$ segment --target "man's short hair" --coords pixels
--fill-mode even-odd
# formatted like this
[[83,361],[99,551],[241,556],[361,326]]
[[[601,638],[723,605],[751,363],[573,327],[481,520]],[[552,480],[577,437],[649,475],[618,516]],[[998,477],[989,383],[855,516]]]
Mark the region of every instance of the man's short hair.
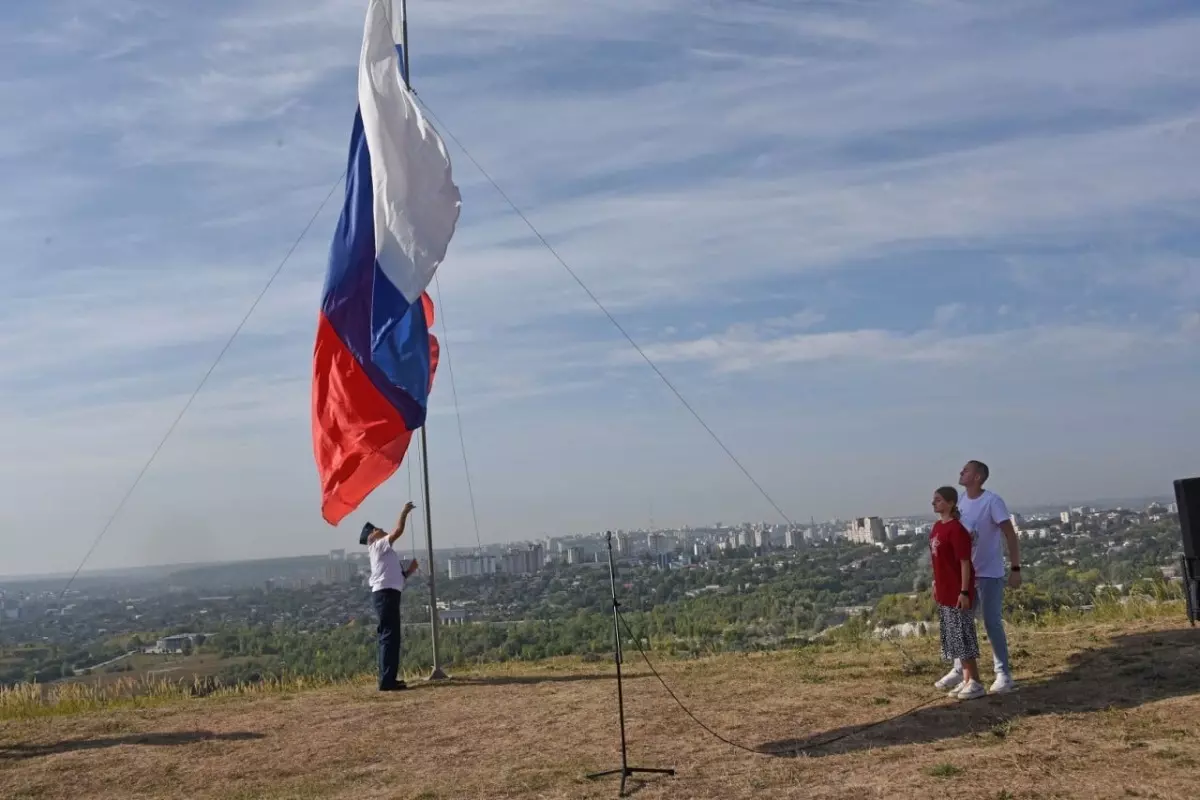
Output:
[[988,466],[984,462],[977,460],[972,460],[968,463],[981,475],[981,483],[986,482],[989,477],[990,473]]
[[375,527],[371,522],[366,522],[360,532],[359,545],[366,545],[370,536],[375,531]]

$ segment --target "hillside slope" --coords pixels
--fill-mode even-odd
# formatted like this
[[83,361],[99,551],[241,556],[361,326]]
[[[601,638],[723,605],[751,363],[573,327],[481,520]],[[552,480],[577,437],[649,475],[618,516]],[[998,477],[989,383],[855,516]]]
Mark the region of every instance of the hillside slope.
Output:
[[[661,673],[695,714],[719,733],[757,752],[739,751],[706,734],[679,709],[633,650],[627,652],[626,704],[631,765],[675,767],[678,776],[649,779],[636,789],[640,798],[893,798],[916,797],[1044,798],[1189,797],[1200,755],[1200,632],[1173,621],[1087,625],[1057,630],[1015,630],[1012,643],[1020,691],[961,704],[942,697],[930,684],[942,671],[934,641],[904,642],[904,652],[889,643],[819,646],[798,651],[657,662]],[[617,780],[587,781],[584,773],[619,766],[615,687],[609,666],[560,662],[461,672],[451,684],[419,685],[409,692],[380,695],[366,682],[320,690],[192,699],[145,709],[125,708],[0,723],[0,796],[8,798],[459,798],[615,798]]]

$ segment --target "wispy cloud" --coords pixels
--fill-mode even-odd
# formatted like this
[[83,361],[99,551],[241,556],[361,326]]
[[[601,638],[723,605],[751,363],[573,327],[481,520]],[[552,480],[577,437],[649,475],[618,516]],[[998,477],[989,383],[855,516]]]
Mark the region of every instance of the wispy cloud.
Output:
[[[1018,500],[1073,490],[1088,475],[1101,495],[1156,487],[1188,462],[1170,433],[1191,417],[1173,392],[1200,386],[1187,354],[1196,347],[1200,144],[1200,12],[1184,3],[934,2],[799,4],[768,0],[699,5],[681,0],[610,0],[579,5],[548,0],[430,0],[411,6],[413,75],[421,98],[494,176],[625,326],[798,516],[908,509],[917,484],[883,480],[897,462],[919,484],[970,445],[1025,464],[1010,485]],[[68,496],[94,522],[116,500],[344,166],[362,21],[360,0],[213,2],[203,8],[138,0],[55,0],[0,10],[0,103],[23,112],[0,132],[0,249],[0,432],[14,457],[2,468],[7,487],[30,500],[5,544]],[[440,279],[457,383],[488,538],[599,525],[642,524],[642,496],[654,491],[657,518],[681,522],[769,513],[673,404],[673,399],[461,153],[452,147],[465,211]],[[308,359],[328,240],[341,199],[337,193],[198,400],[103,560],[140,561],[168,509],[178,509],[235,556],[253,549],[211,509],[219,492],[244,519],[275,519],[298,548],[323,548],[308,442]],[[431,425],[442,536],[464,544],[469,527],[445,370],[437,381]],[[843,468],[882,487],[870,510],[823,478]],[[1086,438],[1090,466],[1064,478],[1053,455]],[[955,418],[966,440],[911,454]],[[72,567],[60,553],[32,556],[19,568]],[[1119,420],[1139,417],[1161,436],[1126,437]],[[975,378],[933,389],[946,369]],[[882,453],[867,467],[844,452]],[[1099,467],[1118,452],[1126,469]]]
[[958,302],[953,302],[940,305],[935,308],[933,317],[934,325],[938,327],[944,327],[949,325],[956,320],[961,318],[967,308],[965,304]]
[[[987,364],[988,368],[1010,370],[1034,358],[1041,369],[1059,370],[1065,365],[1095,369],[1140,358],[1156,362],[1165,355],[1185,355],[1198,344],[1188,317],[1175,326],[1132,327],[1092,324],[1049,325],[956,335],[934,327],[910,332],[880,329],[835,330],[811,333],[780,334],[767,326],[736,325],[722,333],[690,340],[659,344],[644,348],[651,358],[662,363],[699,362],[721,373],[756,371],[783,365],[830,362],[897,366],[916,362],[959,368],[972,364]],[[632,360],[622,353],[618,359]]]

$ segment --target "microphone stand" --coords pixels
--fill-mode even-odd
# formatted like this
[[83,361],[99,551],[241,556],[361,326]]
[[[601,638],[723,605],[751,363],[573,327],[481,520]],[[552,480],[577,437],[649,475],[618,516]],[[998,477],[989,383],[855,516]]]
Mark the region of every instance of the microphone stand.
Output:
[[675,769],[629,767],[627,759],[627,744],[623,703],[622,674],[621,668],[622,660],[622,651],[620,637],[620,605],[616,595],[615,574],[612,543],[612,532],[608,531],[606,535],[611,589],[612,593],[614,656],[616,670],[621,749],[621,768],[588,774],[587,779],[594,779],[614,775],[621,775],[619,797],[625,797],[626,779],[637,773],[675,775]]

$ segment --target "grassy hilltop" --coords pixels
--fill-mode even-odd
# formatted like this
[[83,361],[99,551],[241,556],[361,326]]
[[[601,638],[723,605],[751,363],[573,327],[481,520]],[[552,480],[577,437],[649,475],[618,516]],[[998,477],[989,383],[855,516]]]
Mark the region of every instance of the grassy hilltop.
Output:
[[[626,705],[631,765],[676,767],[678,775],[634,784],[640,798],[893,798],[916,797],[1025,798],[1191,797],[1200,756],[1200,631],[1188,628],[1179,602],[1113,612],[1079,615],[1012,630],[1010,645],[1021,689],[1011,695],[956,704],[931,688],[942,671],[935,638],[891,643],[845,635],[794,650],[675,661],[651,654],[661,674],[697,717],[722,735],[754,752],[735,749],[708,735],[680,710],[632,647],[627,649]],[[196,696],[185,686],[144,683],[134,698],[130,686],[66,684],[51,691],[25,687],[0,694],[0,797],[15,798],[603,798],[616,797],[616,779],[588,782],[583,774],[620,765],[612,666],[563,659],[453,671],[454,681],[387,695],[374,692],[369,677],[343,683],[281,682]]]

